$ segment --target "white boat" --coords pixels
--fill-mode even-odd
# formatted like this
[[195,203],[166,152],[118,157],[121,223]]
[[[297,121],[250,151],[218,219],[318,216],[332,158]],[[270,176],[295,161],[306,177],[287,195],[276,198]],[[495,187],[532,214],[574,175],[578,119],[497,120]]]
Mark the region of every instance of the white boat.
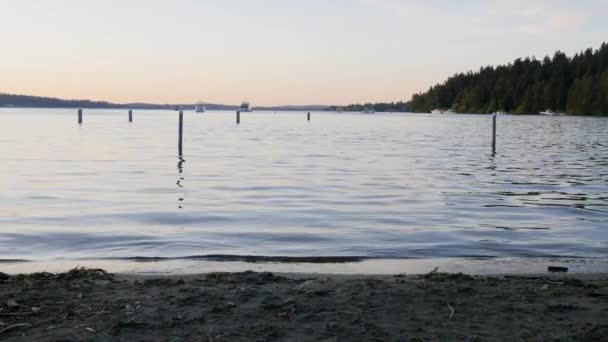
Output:
[[499,115],[507,114],[503,111],[497,111],[492,114]]
[[195,104],[194,112],[195,111],[197,113],[204,113],[206,110],[205,104],[203,102],[199,102]]
[[252,109],[249,102],[246,100],[244,100],[241,104],[239,108],[239,111],[242,112],[251,112],[252,110]]
[[453,110],[451,109],[445,110],[439,109],[435,109],[430,112],[433,114],[452,114],[457,113]]
[[540,115],[555,116],[559,115],[561,114],[553,111],[554,110],[548,109],[544,111],[539,113]]

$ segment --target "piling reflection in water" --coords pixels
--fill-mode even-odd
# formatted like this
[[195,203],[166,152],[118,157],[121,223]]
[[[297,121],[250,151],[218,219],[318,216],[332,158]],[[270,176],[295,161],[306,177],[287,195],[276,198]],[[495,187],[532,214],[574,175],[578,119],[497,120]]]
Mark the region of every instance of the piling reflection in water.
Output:
[[[182,156],[179,156],[177,165],[178,175],[178,179],[176,183],[179,189],[183,189],[184,188],[183,181],[185,180],[183,176],[185,160]],[[182,191],[178,198],[178,209],[183,209],[183,204],[185,196],[185,193]]]

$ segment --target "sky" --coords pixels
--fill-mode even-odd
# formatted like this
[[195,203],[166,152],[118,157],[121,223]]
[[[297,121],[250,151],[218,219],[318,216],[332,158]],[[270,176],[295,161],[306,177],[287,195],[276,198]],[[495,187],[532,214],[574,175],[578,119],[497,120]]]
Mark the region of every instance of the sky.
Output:
[[351,103],[408,100],[413,93],[424,91],[455,73],[476,70],[483,65],[505,64],[519,57],[552,55],[557,49],[572,54],[589,47],[597,48],[608,39],[608,0],[210,0],[0,0],[0,92],[69,98],[106,100],[116,102],[191,103],[201,100],[210,103],[238,104],[247,97],[254,105],[346,104]]

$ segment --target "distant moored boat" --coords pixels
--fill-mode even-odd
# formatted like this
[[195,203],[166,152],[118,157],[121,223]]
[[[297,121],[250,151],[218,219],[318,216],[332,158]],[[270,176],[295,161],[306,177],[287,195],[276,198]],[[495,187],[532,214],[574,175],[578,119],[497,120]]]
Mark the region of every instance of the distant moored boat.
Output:
[[450,109],[446,110],[440,109],[435,109],[430,112],[433,114],[452,114],[457,113],[454,110]]
[[565,115],[564,113],[556,112],[550,109],[548,109],[544,111],[539,113],[541,115],[554,116]]
[[197,113],[204,113],[206,110],[205,104],[203,102],[199,102],[195,104],[194,112],[195,111]]
[[251,112],[252,110],[252,109],[249,102],[246,100],[244,100],[241,104],[239,108],[239,111],[242,112]]

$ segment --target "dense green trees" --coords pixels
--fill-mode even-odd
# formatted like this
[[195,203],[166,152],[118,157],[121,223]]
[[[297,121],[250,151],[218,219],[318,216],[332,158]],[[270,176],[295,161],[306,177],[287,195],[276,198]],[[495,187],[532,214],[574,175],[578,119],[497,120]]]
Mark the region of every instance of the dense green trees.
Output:
[[482,67],[479,71],[457,74],[443,83],[434,86],[424,93],[414,95],[408,104],[412,112],[429,112],[434,109],[452,109],[461,113],[492,113],[498,111],[517,113],[538,113],[547,109],[557,112],[564,112],[577,115],[608,115],[608,46],[605,42],[598,50],[587,49],[571,58],[558,51],[552,58],[546,57],[541,61],[534,58],[518,59],[508,65],[493,67]]

